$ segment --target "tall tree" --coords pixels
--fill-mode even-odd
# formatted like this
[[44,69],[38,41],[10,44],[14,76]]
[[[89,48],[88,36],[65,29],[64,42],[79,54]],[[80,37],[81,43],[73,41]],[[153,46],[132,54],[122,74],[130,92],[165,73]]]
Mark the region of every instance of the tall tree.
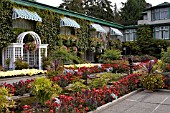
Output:
[[65,1],[61,4],[60,4],[59,8],[63,8],[77,12],[81,13],[85,13],[84,4],[85,0],[63,0]]
[[114,7],[113,12],[114,15],[113,22],[118,23],[120,23],[121,19],[120,11],[118,11],[117,4],[115,3],[113,7]]
[[108,0],[65,0],[64,3],[60,4],[60,6],[58,7],[63,8],[77,12],[87,14],[85,15],[93,16],[98,18],[103,19],[110,21],[113,21],[113,17],[114,17],[111,2]]
[[122,24],[126,25],[130,25],[138,23],[137,22],[137,20],[139,20],[141,16],[141,14],[144,10],[146,7],[146,1],[144,0],[127,0],[127,2],[123,3],[122,4],[123,7],[121,8],[121,12]]
[[110,1],[108,0],[86,0],[85,4],[86,14],[92,16],[102,19],[108,20],[109,21],[113,21],[113,12],[112,7],[114,6],[112,6]]

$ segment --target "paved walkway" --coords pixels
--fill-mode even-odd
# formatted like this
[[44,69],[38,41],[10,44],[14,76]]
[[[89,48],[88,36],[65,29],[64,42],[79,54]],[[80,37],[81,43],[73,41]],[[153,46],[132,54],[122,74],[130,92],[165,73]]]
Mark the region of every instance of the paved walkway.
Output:
[[28,79],[32,79],[43,76],[45,75],[37,75],[35,76],[30,76],[32,77],[28,76],[17,77],[7,78],[0,78],[0,84],[5,82],[9,84],[16,83],[14,82],[19,82],[21,80],[26,81]]
[[102,113],[170,113],[170,91],[159,91],[151,93],[144,91],[142,91],[138,93],[132,96],[131,96],[124,100],[108,108],[103,111],[99,112]]

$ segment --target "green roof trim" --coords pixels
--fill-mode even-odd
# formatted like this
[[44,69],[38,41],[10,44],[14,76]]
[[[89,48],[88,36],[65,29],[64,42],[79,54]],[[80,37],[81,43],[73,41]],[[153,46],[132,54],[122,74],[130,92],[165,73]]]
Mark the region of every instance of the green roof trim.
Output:
[[145,10],[150,10],[159,8],[163,8],[170,7],[170,3],[169,2],[165,2],[160,4],[159,4],[155,6],[148,8]]
[[130,26],[126,26],[123,28],[128,29],[136,29],[142,25],[128,25]]
[[55,7],[40,3],[26,0],[11,0],[12,2],[22,5],[30,6],[35,7],[40,9],[49,10],[57,13],[60,14],[64,15],[78,18],[87,20],[93,22],[100,24],[105,25],[112,27],[119,28],[119,29],[123,29],[125,27],[122,25],[118,24],[104,20],[90,16],[88,16],[84,14],[79,13],[72,11],[66,10],[61,8]]

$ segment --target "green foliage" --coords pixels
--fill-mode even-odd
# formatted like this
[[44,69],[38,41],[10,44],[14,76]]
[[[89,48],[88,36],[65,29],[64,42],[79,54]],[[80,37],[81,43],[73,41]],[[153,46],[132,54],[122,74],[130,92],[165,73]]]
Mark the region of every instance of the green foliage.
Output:
[[106,81],[107,79],[107,82],[111,82],[118,81],[120,78],[120,74],[114,73],[106,73],[102,74],[102,79],[103,77]]
[[8,70],[10,65],[11,59],[10,58],[9,58],[5,60],[5,65],[6,63]]
[[43,104],[44,104],[46,100],[49,100],[53,97],[51,96],[55,96],[59,94],[59,92],[60,94],[62,90],[57,84],[53,84],[52,81],[49,81],[51,80],[44,77],[39,77],[38,79],[37,77],[35,81],[31,83],[32,91],[32,92],[36,97],[37,101],[38,100]]
[[127,0],[127,2],[121,4],[124,6],[122,7],[120,12],[122,19],[122,24],[127,25],[135,25],[142,15],[141,15],[144,10],[145,10],[146,6],[146,1],[144,0]]
[[138,28],[137,32],[138,38],[137,39],[137,43],[140,48],[142,53],[145,54],[147,54],[150,50],[152,46],[153,48],[152,44],[153,46],[152,42],[153,43],[152,35],[152,31],[150,27],[148,26],[143,26],[139,28]]
[[137,42],[138,41],[131,41],[123,43],[123,47],[130,48],[132,54],[133,52],[133,55],[137,55],[141,53],[141,49]]
[[71,87],[68,88],[74,92],[81,92],[83,88],[84,89],[89,89],[89,87],[85,85],[81,82],[76,82],[72,84]]
[[[12,100],[12,96],[9,94],[8,89],[7,89],[4,87],[0,87],[0,112],[2,113],[3,112],[8,113],[9,111],[8,112],[9,108],[15,107],[14,106],[15,102]],[[8,100],[9,99],[11,100]]]
[[164,63],[160,60],[158,60],[154,65],[152,71],[153,69],[153,72],[157,71],[158,72],[162,72],[163,71],[165,67],[164,68]]
[[58,7],[63,8],[65,7],[66,9],[85,14],[93,16],[99,18],[104,19],[109,21],[113,21],[113,16],[114,18],[112,7],[114,6],[112,6],[110,1],[106,0],[98,1],[87,0],[89,1],[84,0],[86,1],[78,0],[73,0],[69,2],[67,0],[66,3],[59,4],[61,5]]
[[68,63],[73,63],[74,62],[79,63],[79,61],[78,57],[74,56],[70,53],[69,52],[64,46],[63,46],[59,48],[55,51],[54,51],[53,55],[53,59],[55,59],[59,60],[61,64]]
[[167,51],[162,50],[162,54],[161,52],[162,55],[161,60],[165,63],[169,63],[170,65],[170,46],[169,48],[168,46]]
[[43,69],[47,69],[51,64],[51,59],[48,57],[43,56],[42,59],[42,67]]
[[58,36],[60,27],[60,19],[59,15],[54,12],[47,10],[49,11],[45,10],[39,10],[35,11],[40,15],[40,18],[41,16],[43,20],[42,22],[38,22],[36,26],[35,32],[38,33],[38,34],[41,38],[41,42],[46,44],[50,44],[48,45],[49,55],[50,55],[52,51],[56,49],[56,47],[58,44],[58,40],[59,40]]
[[158,89],[163,88],[164,84],[163,80],[163,76],[160,74],[156,74],[152,73],[148,75],[143,77],[141,82],[142,82],[143,87],[148,90],[155,91],[153,90]]
[[107,80],[106,82],[105,78],[101,78],[103,77],[99,78],[96,78],[91,81],[89,85],[89,86],[93,88],[97,88],[102,87],[107,84]]
[[17,70],[28,69],[29,67],[28,63],[23,61],[21,61],[23,60],[18,58],[15,62],[15,67],[16,65],[15,69]]
[[12,6],[10,1],[6,0],[1,0],[0,9],[0,13],[1,11],[0,16],[0,27],[1,25],[0,30],[0,41],[1,39],[0,43],[0,47],[1,49],[8,46],[8,45],[14,41],[15,41],[15,37],[13,37],[12,26],[12,17],[11,19],[12,15]]
[[127,48],[127,51],[131,51],[126,53],[132,53],[134,55],[147,55],[145,54],[152,56],[157,57],[155,58],[160,58],[161,56],[161,49],[164,49],[169,46],[170,42],[170,41],[166,40],[154,39],[152,36],[152,30],[150,26],[145,25],[140,27],[139,27],[137,31],[137,35],[138,35],[137,41],[131,42],[125,42],[122,46]]
[[112,60],[116,60],[120,59],[121,53],[121,51],[120,50],[112,49],[111,50],[107,49],[104,53],[104,54],[101,55],[101,62],[108,63],[114,61]]

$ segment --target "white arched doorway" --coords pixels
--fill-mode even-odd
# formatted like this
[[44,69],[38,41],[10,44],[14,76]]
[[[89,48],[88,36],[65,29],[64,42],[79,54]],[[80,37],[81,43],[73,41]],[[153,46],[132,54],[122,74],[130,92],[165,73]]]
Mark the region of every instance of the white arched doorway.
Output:
[[[8,47],[3,49],[2,56],[2,64],[5,68],[5,60],[9,58],[11,62],[10,67],[11,69],[15,69],[15,63],[16,59],[21,58],[22,58],[22,60],[28,63],[30,67],[35,67],[41,69],[42,69],[42,56],[47,56],[47,48],[48,44],[41,44],[41,40],[37,33],[36,33],[32,31],[27,31],[29,32],[24,32],[19,35],[18,35],[17,39],[17,43],[11,43]],[[24,40],[24,38],[28,35],[30,35],[33,40],[32,42],[25,43]],[[33,50],[29,49],[32,48],[33,48]]]

